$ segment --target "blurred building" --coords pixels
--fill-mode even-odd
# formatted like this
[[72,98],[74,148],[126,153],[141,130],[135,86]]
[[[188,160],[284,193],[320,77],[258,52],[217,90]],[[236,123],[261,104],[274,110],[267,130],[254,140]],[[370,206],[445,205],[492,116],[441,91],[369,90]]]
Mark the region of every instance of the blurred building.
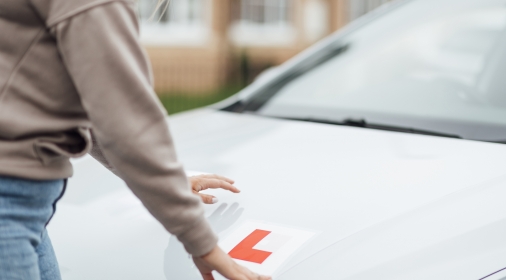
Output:
[[206,93],[229,84],[248,83],[260,72],[269,67],[283,62],[323,37],[340,28],[350,21],[390,0],[173,0],[161,3],[162,7],[154,13],[158,0],[139,0],[139,12],[141,20],[141,39],[146,48],[151,60],[155,77],[155,89],[160,93],[180,92],[193,93]]

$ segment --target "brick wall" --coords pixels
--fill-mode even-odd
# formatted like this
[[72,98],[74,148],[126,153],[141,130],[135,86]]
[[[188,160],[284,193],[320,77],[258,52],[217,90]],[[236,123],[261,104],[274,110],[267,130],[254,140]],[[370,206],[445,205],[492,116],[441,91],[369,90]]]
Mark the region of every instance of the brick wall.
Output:
[[224,50],[213,48],[209,49],[203,48],[180,48],[158,47],[147,47],[147,52],[150,58],[153,69],[155,84],[155,89],[159,94],[178,93],[188,93],[199,94],[211,91],[221,86],[226,83],[228,73],[227,72],[229,60],[228,55]]

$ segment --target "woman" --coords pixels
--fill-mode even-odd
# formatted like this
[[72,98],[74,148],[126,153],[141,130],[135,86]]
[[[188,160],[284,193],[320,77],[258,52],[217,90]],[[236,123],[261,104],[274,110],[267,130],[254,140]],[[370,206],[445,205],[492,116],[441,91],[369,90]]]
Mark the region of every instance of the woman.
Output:
[[[154,217],[182,242],[193,258],[204,279],[213,279],[211,272],[215,270],[230,279],[270,279],[258,275],[238,265],[217,246],[217,239],[203,215],[203,208],[199,198],[191,191],[183,169],[177,161],[165,118],[166,114],[153,92],[150,68],[138,40],[138,28],[134,2],[127,0],[1,0],[0,5],[0,279],[60,279],[58,268],[45,227],[54,212],[54,205],[64,191],[65,179],[72,175],[72,167],[68,158],[81,156],[89,152],[123,179]],[[224,178],[201,177],[194,180],[195,192],[203,184],[210,187],[223,187],[233,191],[238,191]]]

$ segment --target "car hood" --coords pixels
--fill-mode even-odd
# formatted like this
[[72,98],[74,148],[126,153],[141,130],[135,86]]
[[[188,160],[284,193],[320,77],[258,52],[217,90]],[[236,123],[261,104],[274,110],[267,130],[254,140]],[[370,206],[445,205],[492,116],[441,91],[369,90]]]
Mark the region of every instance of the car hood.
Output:
[[[207,216],[222,240],[246,221],[262,221],[267,223],[315,231],[319,234],[290,256],[274,274],[277,279],[441,279],[478,279],[506,266],[506,245],[501,245],[502,236],[506,236],[506,207],[503,201],[506,194],[506,145],[437,137],[276,119],[204,109],[174,116],[169,120],[179,157],[187,170],[220,174],[233,178],[242,193],[233,194],[218,190],[208,192],[220,198],[219,204],[205,206]],[[65,279],[199,279],[195,269],[179,243],[165,232],[120,181],[91,158],[75,161],[75,176],[70,180],[67,193],[58,206],[59,210],[49,228]]]

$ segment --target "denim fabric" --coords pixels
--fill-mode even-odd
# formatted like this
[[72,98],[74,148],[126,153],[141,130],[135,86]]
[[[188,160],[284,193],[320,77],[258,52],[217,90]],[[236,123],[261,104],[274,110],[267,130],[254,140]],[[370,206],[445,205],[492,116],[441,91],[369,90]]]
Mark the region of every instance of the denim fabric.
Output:
[[56,201],[63,195],[65,187],[65,180],[40,181],[28,180],[0,176],[0,280],[25,279],[29,280],[36,279],[48,280],[61,279],[57,261],[49,238],[46,231],[45,227],[54,213]]

